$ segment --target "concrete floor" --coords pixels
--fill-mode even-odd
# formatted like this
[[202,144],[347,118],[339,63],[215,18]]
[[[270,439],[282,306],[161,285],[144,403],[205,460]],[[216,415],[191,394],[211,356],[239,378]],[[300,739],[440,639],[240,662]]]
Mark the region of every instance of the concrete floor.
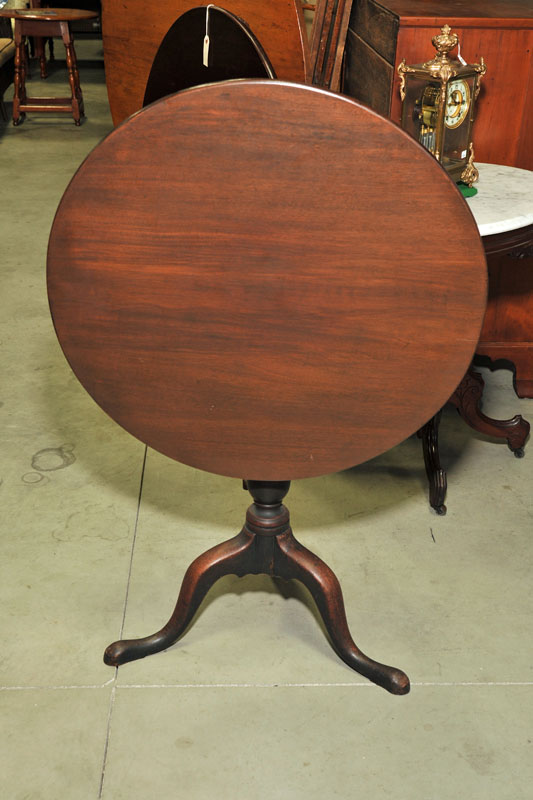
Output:
[[[533,526],[532,452],[520,461],[502,444],[472,433],[449,408],[442,422],[442,458],[449,471],[448,515],[440,518],[429,510],[420,444],[415,436],[379,458],[348,472],[294,483],[288,498],[296,536],[330,564],[340,578],[354,639],[370,656],[405,669],[413,681],[410,695],[396,698],[367,682],[339,661],[327,643],[309,594],[297,584],[278,587],[268,577],[226,578],[214,586],[186,637],[168,651],[114,670],[102,662],[103,647],[121,635],[140,636],[157,630],[171,612],[185,568],[198,553],[240,530],[248,500],[238,481],[198,472],[146,449],[100,411],[72,375],[56,341],[47,306],[45,280],[46,245],[54,212],[68,181],[86,154],[110,129],[100,42],[80,42],[78,50],[88,120],[78,129],[68,117],[31,114],[19,129],[0,122],[2,194],[1,389],[1,580],[2,634],[0,713],[3,795],[10,800],[109,799],[323,800],[330,798],[517,800],[533,797],[533,664],[531,639]],[[488,373],[485,412],[501,417],[521,413],[533,419],[533,402],[515,397],[509,372]],[[65,77],[60,63],[45,85],[33,76],[38,90],[46,93]]]

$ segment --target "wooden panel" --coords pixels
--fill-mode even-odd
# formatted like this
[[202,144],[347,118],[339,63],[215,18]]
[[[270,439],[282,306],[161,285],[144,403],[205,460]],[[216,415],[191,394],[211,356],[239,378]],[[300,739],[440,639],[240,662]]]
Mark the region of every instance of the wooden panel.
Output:
[[349,29],[348,32],[344,71],[344,93],[354,97],[370,106],[379,113],[388,116],[390,112],[391,88],[393,81],[393,67],[381,57],[365,42]]
[[396,42],[399,24],[399,18],[374,0],[356,0],[352,7],[349,26],[352,31],[357,33],[366,43],[391,65],[395,63]]
[[[525,167],[524,155],[533,148],[533,143],[519,145],[522,123],[527,106],[530,112],[525,90],[530,79],[531,61],[530,54],[533,49],[533,27],[520,29],[486,29],[454,26],[453,30],[460,36],[461,55],[469,62],[479,62],[482,55],[487,65],[487,73],[482,82],[476,109],[477,114],[473,131],[476,159],[481,162],[496,163],[513,166]],[[402,25],[399,32],[396,62],[396,68],[403,58],[409,63],[418,63],[432,57],[435,52],[430,40],[436,31],[433,27],[414,27]],[[399,93],[399,78],[395,69],[390,118],[399,123],[401,116],[401,105]]]
[[526,258],[518,258],[503,254],[489,256],[487,260],[489,272],[489,298],[480,341],[481,344],[489,342],[529,342],[533,346],[533,256]]
[[309,82],[315,85],[335,91],[339,91],[341,82],[343,58],[348,27],[352,6],[352,0],[317,0],[316,4],[311,33]]
[[[156,102],[113,131],[84,161],[63,197],[54,222],[48,253],[49,294],[57,334],[74,370],[91,395],[117,422],[161,452],[200,469],[250,479],[277,481],[322,474],[348,467],[386,450],[416,430],[444,404],[465,373],[478,340],[485,306],[486,265],[475,223],[458,192],[434,158],[388,120],[346,98],[319,89],[269,81],[234,81],[190,89]],[[453,230],[454,249],[435,248],[435,206],[441,228]],[[412,185],[423,185],[425,192],[413,192]]]
[[[533,64],[532,62],[529,75],[527,90],[524,94],[524,108],[521,126],[517,144],[516,165],[526,169],[533,170]],[[533,46],[530,52],[533,52]]]
[[500,20],[506,20],[517,27],[521,27],[521,20],[527,20],[533,16],[533,0],[380,0],[381,4],[399,17],[408,18],[415,24],[427,25],[444,18],[452,20],[449,24],[457,24],[458,19],[473,21],[479,26],[492,27],[499,27]]
[[502,253],[487,257],[489,276],[489,293],[488,304],[481,334],[476,353],[487,356],[493,361],[503,359],[511,362],[516,366],[515,385],[518,395],[522,397],[533,397],[533,256],[518,258]]
[[[191,0],[123,0],[119,3],[112,0],[108,0],[103,7],[102,25],[107,87],[112,116],[115,125],[142,107],[147,82],[154,58],[163,39],[174,22],[184,13],[192,8],[208,4]],[[242,19],[249,27],[264,49],[279,79],[300,82],[305,82],[309,69],[309,48],[300,0],[271,0],[267,3],[254,0],[228,0],[224,8]]]

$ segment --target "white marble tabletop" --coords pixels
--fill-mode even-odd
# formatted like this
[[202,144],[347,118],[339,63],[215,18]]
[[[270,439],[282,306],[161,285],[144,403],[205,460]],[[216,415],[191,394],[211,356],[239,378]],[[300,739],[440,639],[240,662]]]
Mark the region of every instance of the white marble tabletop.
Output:
[[466,200],[475,218],[481,237],[505,232],[533,224],[533,171],[506,166],[475,162],[479,172],[479,180],[473,185],[479,192]]

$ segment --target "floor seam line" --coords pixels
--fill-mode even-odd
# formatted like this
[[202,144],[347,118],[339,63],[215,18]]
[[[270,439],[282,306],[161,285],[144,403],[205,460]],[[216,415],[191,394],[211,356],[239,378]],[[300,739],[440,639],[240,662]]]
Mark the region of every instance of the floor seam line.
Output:
[[[102,766],[98,796],[98,800],[101,800],[103,793],[109,745],[111,723],[116,693],[116,682],[111,691],[109,703],[104,750],[102,762]],[[115,668],[115,678],[112,680],[116,680],[116,675],[117,671]]]
[[[258,683],[248,684],[244,683],[196,684],[117,684],[116,689],[156,689],[160,688],[177,689],[207,689],[230,688],[339,688],[363,687],[375,689],[379,687],[369,682],[351,682],[349,683]],[[468,686],[477,687],[500,686],[533,686],[533,681],[504,681],[478,682],[458,681],[456,682],[411,682],[411,687],[441,687]]]
[[147,459],[147,445],[145,445],[141,474],[137,507],[130,556],[126,590],[119,636],[119,640],[122,639],[125,625],[125,621],[129,596],[134,554],[137,536],[144,481],[146,463]]
[[[134,527],[130,556],[126,588],[121,625],[120,628],[119,639],[122,639],[125,623],[132,571],[134,554],[136,542],[142,497],[147,456],[147,446],[145,444],[141,473],[137,506]],[[116,680],[118,672],[117,667],[115,670],[109,705],[102,766],[98,796],[98,800],[101,800],[103,795],[109,745],[111,724],[116,693]]]
[[[0,691],[48,691],[101,690],[114,683],[113,691],[117,689],[155,689],[159,688],[178,689],[246,688],[345,688],[356,687],[379,688],[369,682],[331,683],[226,683],[200,684],[118,684],[114,678],[103,684],[83,685],[0,686]],[[533,681],[492,681],[488,682],[470,681],[448,682],[411,682],[411,687],[446,687],[461,686],[482,687],[495,686],[500,687],[511,686],[533,686]]]
[[22,686],[18,685],[12,686],[0,686],[0,691],[22,691],[29,690],[38,691],[47,690],[51,691],[70,690],[98,690],[103,689],[115,682],[115,678],[112,679],[102,684],[64,685],[34,685]]

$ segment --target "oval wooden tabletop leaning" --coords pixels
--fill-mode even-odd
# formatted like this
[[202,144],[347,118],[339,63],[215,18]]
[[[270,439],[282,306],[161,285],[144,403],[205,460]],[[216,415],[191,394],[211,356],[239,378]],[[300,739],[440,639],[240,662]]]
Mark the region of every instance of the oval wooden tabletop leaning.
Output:
[[[107,86],[111,112],[115,126],[141,108],[153,62],[165,35],[182,14],[203,4],[192,0],[121,0],[121,2],[107,2],[103,4],[102,27]],[[309,46],[300,0],[271,0],[264,2],[257,0],[232,0],[224,4],[224,8],[244,21],[264,49],[278,79],[303,82],[307,80],[309,68]],[[198,42],[198,60],[202,60],[203,36]],[[211,44],[212,50],[218,46],[214,40]]]
[[237,81],[195,88],[158,101],[113,131],[87,158],[65,192],[52,227],[48,258],[49,297],[57,334],[73,370],[97,403],[128,431],[166,455],[207,471],[258,480],[285,480],[329,473],[360,463],[397,444],[421,426],[446,402],[466,371],[479,336],[486,299],[486,266],[476,224],[458,190],[432,156],[395,125],[352,100],[313,88],[268,81]]

